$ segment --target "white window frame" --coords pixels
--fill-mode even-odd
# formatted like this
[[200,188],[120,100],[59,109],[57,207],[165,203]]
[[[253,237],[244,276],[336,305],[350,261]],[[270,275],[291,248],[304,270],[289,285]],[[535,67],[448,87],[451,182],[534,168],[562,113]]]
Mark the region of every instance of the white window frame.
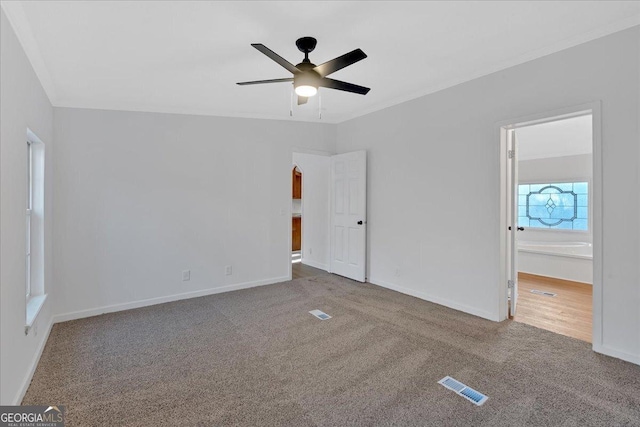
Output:
[[25,301],[26,305],[25,334],[29,334],[32,327],[47,298],[45,278],[45,247],[44,240],[45,206],[45,145],[31,130],[27,129],[26,177],[25,236],[26,240],[25,255]]

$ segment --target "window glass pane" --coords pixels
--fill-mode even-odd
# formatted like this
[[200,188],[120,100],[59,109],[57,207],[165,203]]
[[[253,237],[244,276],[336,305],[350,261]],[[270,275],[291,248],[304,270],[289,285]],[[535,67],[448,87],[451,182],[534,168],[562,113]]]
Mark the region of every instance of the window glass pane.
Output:
[[[28,300],[31,293],[31,216],[30,211],[27,211],[26,220],[26,296]],[[31,143],[27,140],[27,189],[26,193],[27,199],[27,208],[28,210],[32,209],[33,193],[33,152]]]
[[572,191],[573,187],[573,183],[556,183],[552,184],[549,185],[551,185],[558,188],[563,191]]
[[528,197],[528,202],[531,207],[533,205],[538,206],[545,206],[549,198],[549,195],[531,193]]
[[573,221],[573,229],[576,230],[581,230],[585,231],[588,230],[588,220],[584,219],[577,219]]
[[529,221],[529,227],[540,228],[547,228],[569,230],[588,230],[588,182],[571,182],[569,183],[537,183],[528,185],[529,192],[525,194],[526,185],[519,185],[519,215],[518,224],[524,223],[525,216]]
[[550,227],[546,226],[539,221],[537,220],[531,220],[530,218],[530,227],[543,228],[548,228]]
[[27,209],[32,209],[33,193],[33,151],[31,143],[27,142],[27,202]]
[[520,195],[524,195],[528,194],[530,190],[529,189],[530,186],[527,184],[523,184],[525,185],[519,185],[519,193]]
[[586,207],[578,207],[577,210],[577,218],[580,219],[587,219],[588,217],[588,208]]
[[574,211],[574,207],[557,207],[549,214],[549,218],[553,219],[566,220],[571,221],[575,219]]
[[588,195],[584,194],[585,195],[578,194],[577,197],[577,206],[581,206],[586,207],[588,206]]
[[533,219],[534,218],[544,218],[548,217],[548,212],[546,207],[544,206],[531,206],[530,204],[529,208],[527,216],[528,216]]
[[557,194],[559,191],[557,187],[551,186],[546,186],[539,190],[539,193],[544,194]]
[[586,182],[581,182],[577,183],[573,183],[573,192],[577,194],[588,194],[588,183]]
[[573,225],[572,222],[562,222],[556,226],[555,226],[551,228],[560,229],[573,229]]
[[576,202],[576,197],[574,194],[570,193],[566,193],[562,194],[559,194],[552,196],[552,198],[556,205],[564,207],[569,207],[573,208]]

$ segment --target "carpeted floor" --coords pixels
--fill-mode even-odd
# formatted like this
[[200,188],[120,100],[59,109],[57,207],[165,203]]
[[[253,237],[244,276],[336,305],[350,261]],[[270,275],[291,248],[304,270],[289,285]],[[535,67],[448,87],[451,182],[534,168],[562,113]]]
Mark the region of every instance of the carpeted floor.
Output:
[[[78,320],[55,325],[23,404],[66,404],[69,426],[454,426],[640,426],[640,366],[593,353],[587,343],[515,322],[494,323],[369,284],[361,284],[329,274],[277,284]],[[447,374],[490,396],[480,408],[436,383]],[[334,317],[324,322],[307,313],[317,307]]]

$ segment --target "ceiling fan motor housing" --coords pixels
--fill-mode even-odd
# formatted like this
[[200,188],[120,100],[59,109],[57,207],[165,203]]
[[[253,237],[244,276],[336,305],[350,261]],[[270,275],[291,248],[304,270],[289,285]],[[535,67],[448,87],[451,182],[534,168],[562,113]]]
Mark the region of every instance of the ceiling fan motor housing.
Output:
[[315,49],[317,42],[316,38],[310,37],[301,37],[303,38],[299,38],[296,42],[296,45],[300,51],[305,53],[306,54],[313,51]]
[[319,84],[320,77],[314,70],[308,70],[310,71],[299,73],[294,76],[294,87],[305,86],[310,86],[318,88]]
[[301,62],[295,66],[302,71],[293,75],[295,88],[296,87],[305,85],[312,86],[317,88],[321,76],[313,69],[317,66],[310,62]]

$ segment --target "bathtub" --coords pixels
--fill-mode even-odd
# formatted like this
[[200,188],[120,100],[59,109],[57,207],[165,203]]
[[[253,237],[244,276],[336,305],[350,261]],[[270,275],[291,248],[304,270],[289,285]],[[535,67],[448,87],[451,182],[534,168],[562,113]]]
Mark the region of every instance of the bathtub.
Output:
[[585,242],[546,242],[518,241],[518,270],[521,272],[592,284],[593,280],[593,248],[591,243]]

